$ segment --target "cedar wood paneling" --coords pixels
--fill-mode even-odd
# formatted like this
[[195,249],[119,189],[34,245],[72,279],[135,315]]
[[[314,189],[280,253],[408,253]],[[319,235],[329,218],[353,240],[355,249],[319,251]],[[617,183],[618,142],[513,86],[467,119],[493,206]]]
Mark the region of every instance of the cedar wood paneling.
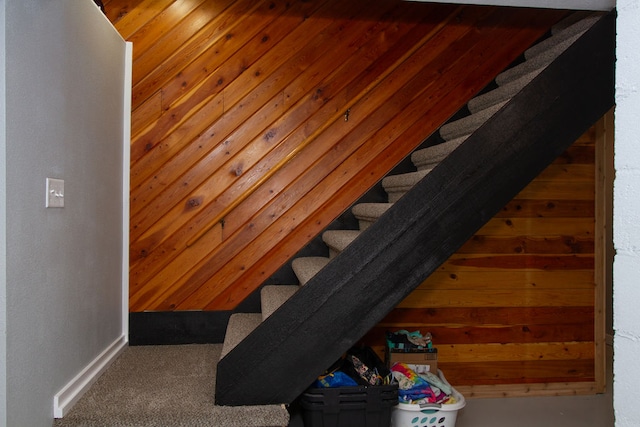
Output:
[[223,1],[112,0],[105,3],[107,15],[125,39],[133,41],[133,115],[131,153],[130,311],[203,310],[231,310],[415,147],[561,17],[564,12],[548,11],[532,13],[525,9],[451,6],[392,1],[364,1],[342,2],[331,0],[279,1],[227,0]]
[[[131,164],[130,311],[231,310],[441,125],[467,101],[565,14],[561,11],[449,5],[394,1],[276,0],[110,0],[105,2],[107,16],[125,39],[133,42],[133,76]],[[364,339],[381,351],[384,329],[429,329],[439,347],[441,364],[451,382],[467,386],[531,382],[593,381],[594,363],[593,228],[594,138],[591,130],[524,191]]]

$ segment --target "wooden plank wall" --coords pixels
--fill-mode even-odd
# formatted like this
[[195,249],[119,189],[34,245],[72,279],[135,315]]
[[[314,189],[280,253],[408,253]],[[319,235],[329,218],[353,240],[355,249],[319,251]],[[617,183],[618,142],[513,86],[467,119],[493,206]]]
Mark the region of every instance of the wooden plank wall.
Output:
[[596,125],[594,126],[525,189],[363,339],[383,356],[385,331],[403,330],[430,332],[439,353],[439,365],[451,383],[467,396],[525,395],[591,393],[602,390],[604,378],[596,378],[596,366],[604,366],[603,354],[595,350],[604,346],[604,334],[596,329],[596,295],[603,298],[594,274]]
[[[231,310],[428,136],[566,13],[562,11],[429,4],[394,0],[367,1],[309,0],[106,0],[106,14],[124,38],[133,42],[133,106],[131,156],[130,311]],[[490,239],[483,244],[497,244],[500,240]]]

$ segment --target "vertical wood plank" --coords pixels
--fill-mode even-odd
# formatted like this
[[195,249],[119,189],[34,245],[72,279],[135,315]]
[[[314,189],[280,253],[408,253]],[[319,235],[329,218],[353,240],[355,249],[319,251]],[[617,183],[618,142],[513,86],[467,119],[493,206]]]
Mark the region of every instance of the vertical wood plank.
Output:
[[596,361],[595,368],[596,390],[601,393],[605,391],[607,376],[606,366],[607,362],[606,349],[607,317],[608,313],[607,302],[608,297],[612,292],[612,267],[613,263],[612,248],[612,194],[614,170],[613,165],[613,148],[614,144],[613,121],[613,110],[607,113],[596,125],[596,137],[595,142],[596,154],[595,169],[596,173],[595,186],[595,219],[596,223],[595,234],[595,259],[596,259],[594,275],[595,279],[595,331]]

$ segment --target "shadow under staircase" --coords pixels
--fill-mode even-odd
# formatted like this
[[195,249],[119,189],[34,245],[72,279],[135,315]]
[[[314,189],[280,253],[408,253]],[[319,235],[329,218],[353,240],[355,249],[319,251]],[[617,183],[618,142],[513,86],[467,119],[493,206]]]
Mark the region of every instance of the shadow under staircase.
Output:
[[413,153],[410,157],[418,171],[384,178],[382,183],[389,196],[389,203],[364,203],[355,205],[351,210],[360,223],[360,230],[328,230],[321,236],[330,250],[330,256],[298,258],[291,263],[301,286],[269,285],[262,289],[262,313],[234,314],[230,320],[217,373],[216,404],[224,406],[287,404],[292,402],[329,366],[362,337],[433,272],[614,104],[615,11],[605,15],[576,12],[553,28],[551,36],[524,52],[524,61],[500,74],[495,81],[497,88],[476,97],[467,104],[470,115],[441,126],[440,133],[445,142]]

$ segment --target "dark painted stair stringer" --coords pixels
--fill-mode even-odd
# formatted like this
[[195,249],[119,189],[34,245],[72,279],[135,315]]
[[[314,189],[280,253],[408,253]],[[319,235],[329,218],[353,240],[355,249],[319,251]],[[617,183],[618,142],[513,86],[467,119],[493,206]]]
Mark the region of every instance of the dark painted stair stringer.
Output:
[[584,132],[614,104],[615,11],[606,15],[487,122],[437,166],[355,241],[318,273],[273,314],[265,320],[219,362],[217,371],[216,404],[230,406],[292,403],[316,377],[375,325]]

